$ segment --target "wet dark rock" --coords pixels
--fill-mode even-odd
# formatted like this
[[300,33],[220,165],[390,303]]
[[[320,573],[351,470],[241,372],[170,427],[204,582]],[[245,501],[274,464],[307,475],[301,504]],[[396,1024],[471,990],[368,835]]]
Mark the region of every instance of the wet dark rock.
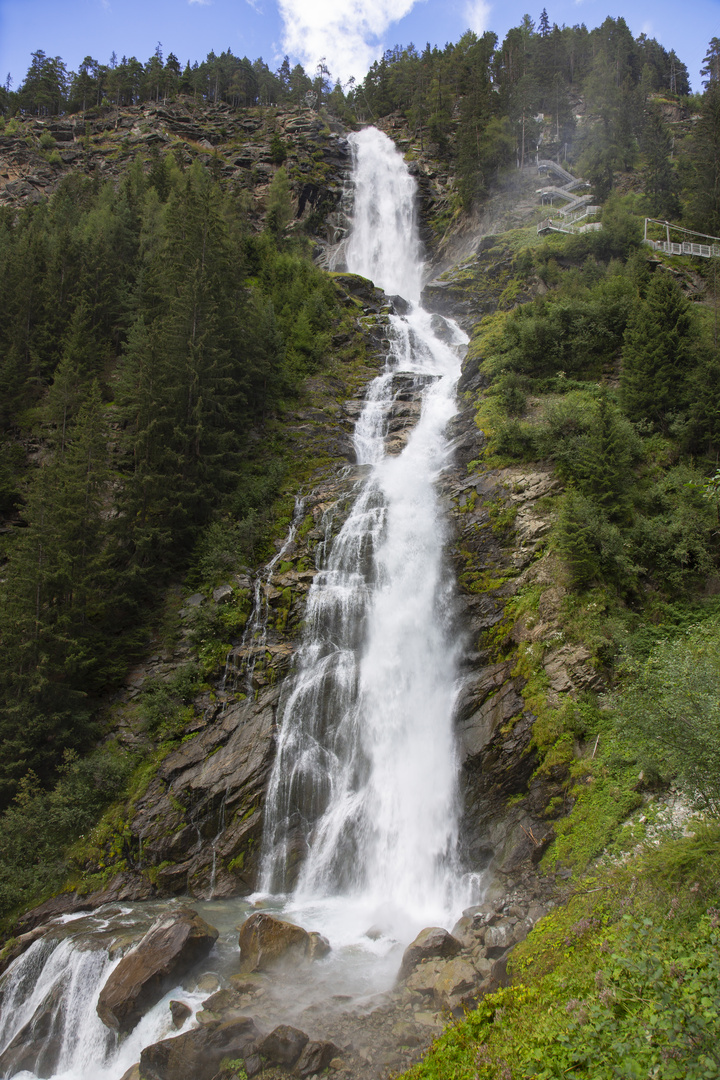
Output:
[[199,1027],[181,1035],[153,1044],[142,1051],[140,1062],[140,1072],[144,1080],[213,1080],[223,1059],[251,1058],[257,1051],[257,1045],[261,1035],[252,1018],[244,1017],[226,1023],[218,1022]]
[[304,1032],[290,1025],[283,1024],[278,1026],[263,1039],[259,1046],[260,1055],[273,1064],[288,1067],[292,1067],[298,1060],[301,1053],[309,1040],[309,1036]]
[[182,909],[164,917],[146,934],[137,947],[125,956],[111,974],[101,992],[96,1011],[105,1025],[122,1034],[131,1031],[146,1012],[162,997],[164,993],[209,952],[218,937],[217,931],[189,909]]
[[255,1076],[262,1070],[262,1060],[259,1054],[255,1053],[250,1053],[243,1058],[246,1076],[251,1080]]
[[191,1008],[184,1002],[177,1000],[170,1000],[169,1005],[173,1023],[176,1028],[181,1028],[192,1012]]
[[392,295],[387,297],[387,299],[392,305],[395,312],[400,315],[403,316],[408,313],[410,305],[406,299],[399,295]]
[[321,1073],[329,1067],[330,1063],[339,1053],[339,1049],[333,1042],[316,1040],[306,1043],[295,1066],[295,1071],[300,1077],[305,1078]]

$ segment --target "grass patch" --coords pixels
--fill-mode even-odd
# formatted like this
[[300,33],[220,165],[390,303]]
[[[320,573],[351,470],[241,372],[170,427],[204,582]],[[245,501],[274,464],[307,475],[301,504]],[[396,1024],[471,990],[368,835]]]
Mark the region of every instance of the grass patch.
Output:
[[720,869],[720,827],[716,825],[702,827],[696,835],[648,850],[624,866],[607,869],[580,884],[567,902],[553,910],[514,951],[511,963],[512,985],[484,999],[479,1008],[450,1028],[435,1043],[427,1059],[404,1075],[406,1080],[559,1080],[609,1080],[617,1077],[706,1080],[720,1075],[720,1058],[716,1035],[720,1009],[720,912],[713,906]]

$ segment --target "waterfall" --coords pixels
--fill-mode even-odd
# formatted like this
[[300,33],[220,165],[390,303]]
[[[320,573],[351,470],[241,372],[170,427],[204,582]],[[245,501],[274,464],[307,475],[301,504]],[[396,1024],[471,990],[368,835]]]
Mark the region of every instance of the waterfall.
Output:
[[[303,906],[330,897],[357,898],[369,912],[400,913],[406,924],[447,921],[469,897],[455,865],[457,764],[452,731],[452,715],[457,690],[459,647],[453,617],[453,584],[442,554],[448,537],[435,483],[450,457],[445,427],[455,412],[455,388],[465,336],[455,325],[442,319],[442,339],[432,329],[437,320],[419,307],[423,269],[415,213],[415,182],[391,140],[371,127],[351,136],[354,194],[353,227],[346,247],[348,270],[370,278],[388,294],[400,294],[411,303],[408,316],[390,316],[391,345],[384,372],[372,382],[353,437],[360,476],[352,509],[337,535],[308,595],[305,634],[279,708],[277,753],[266,804],[262,891],[272,894],[295,889],[294,900]],[[387,456],[384,448],[396,374],[408,372],[422,389],[421,416],[400,456]]]
[[[384,371],[370,384],[354,434],[357,476],[352,508],[334,537],[330,522],[320,552],[321,563],[308,596],[304,635],[278,709],[278,748],[266,800],[262,891],[275,897],[272,907],[319,928],[332,940],[333,952],[318,976],[317,1006],[352,989],[356,996],[390,984],[399,966],[392,937],[406,942],[422,925],[451,925],[461,908],[472,902],[473,879],[463,877],[455,859],[457,832],[457,764],[452,725],[461,648],[454,616],[454,585],[443,553],[449,537],[436,483],[450,461],[445,429],[455,410],[455,389],[465,337],[453,323],[428,314],[419,305],[423,272],[415,213],[415,184],[392,141],[373,128],[352,135],[354,200],[353,227],[346,246],[348,268],[408,301],[409,314],[389,316],[390,347]],[[0,978],[0,1075],[52,1075],[55,1080],[119,1080],[148,1044],[174,1034],[167,1002],[176,994],[195,1008],[206,994],[175,986],[122,1041],[101,1024],[95,1009],[102,986],[128,944],[126,920],[152,919],[155,911],[115,907],[58,927],[28,948]],[[400,454],[385,453],[392,411],[409,388],[423,400],[419,419]],[[251,668],[253,636],[263,645],[266,610],[263,588],[281,550],[256,588],[256,619],[242,646]],[[228,971],[236,964],[236,915],[228,915]],[[364,935],[371,921],[379,924],[381,941]],[[287,544],[303,513],[299,503]]]
[[132,933],[133,926],[147,929],[152,920],[147,914],[134,918],[129,908],[108,907],[88,916],[56,920],[55,928],[34,943],[0,976],[0,1075],[30,1080],[37,1076],[63,1080],[118,1080],[139,1058],[143,1047],[176,1033],[171,1021],[169,999],[179,996],[195,1009],[205,995],[174,987],[147,1013],[128,1036],[121,1040],[100,1021],[96,1008],[101,989],[128,947],[125,935],[137,938],[141,932]]

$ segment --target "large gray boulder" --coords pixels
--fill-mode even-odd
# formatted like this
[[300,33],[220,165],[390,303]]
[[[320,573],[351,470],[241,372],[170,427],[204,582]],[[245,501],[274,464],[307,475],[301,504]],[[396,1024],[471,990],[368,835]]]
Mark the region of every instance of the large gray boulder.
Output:
[[278,1026],[264,1038],[259,1047],[259,1053],[271,1063],[290,1068],[297,1062],[309,1039],[306,1033],[292,1026],[283,1024]]
[[128,1033],[151,1007],[197,963],[209,953],[218,936],[218,931],[189,909],[183,908],[164,916],[121,961],[111,974],[101,992],[96,1009],[103,1023],[121,1034]]
[[421,931],[410,945],[406,948],[397,977],[398,981],[405,981],[417,966],[425,960],[455,956],[462,948],[461,942],[452,936],[447,930],[437,927],[431,927]]
[[239,942],[241,952],[240,963],[241,972],[245,973],[268,970],[280,966],[295,966],[309,960],[316,951],[317,947],[313,936],[302,928],[263,912],[255,912],[240,927]]

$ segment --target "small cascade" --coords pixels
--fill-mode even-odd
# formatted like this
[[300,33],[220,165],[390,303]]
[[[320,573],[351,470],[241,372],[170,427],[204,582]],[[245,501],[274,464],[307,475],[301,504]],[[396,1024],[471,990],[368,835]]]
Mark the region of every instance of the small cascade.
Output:
[[55,1077],[64,1080],[117,1080],[138,1060],[143,1047],[174,1032],[168,1005],[169,998],[180,993],[192,1008],[198,1006],[201,995],[174,988],[149,1012],[123,1041],[103,1024],[96,1011],[100,991],[128,947],[111,947],[118,933],[139,938],[149,924],[146,918],[134,922],[127,909],[115,909],[105,918],[100,910],[95,916],[76,918],[58,926],[33,944],[0,976],[0,1077]]
[[225,830],[225,819],[226,797],[223,797],[220,810],[218,830],[212,842],[212,859],[208,899],[213,899],[215,894],[216,882],[217,858],[217,845],[221,838]]
[[254,692],[253,677],[258,661],[265,657],[267,642],[267,630],[270,607],[267,595],[275,568],[289,551],[295,539],[297,529],[304,517],[305,500],[298,496],[295,501],[295,506],[289,530],[280,548],[255,579],[253,590],[253,604],[251,614],[245,628],[240,646],[234,648],[228,653],[220,689],[224,693],[229,679],[232,689],[236,688],[239,680],[243,681],[245,694],[252,696]]
[[5,1076],[23,1069],[31,1069],[39,1075],[66,1071],[69,1065],[105,1061],[115,1042],[114,1036],[101,1022],[95,1011],[98,993],[115,964],[104,950],[76,949],[72,937],[61,941],[42,939],[34,943],[16,963],[3,980],[0,1028],[0,1070]]

